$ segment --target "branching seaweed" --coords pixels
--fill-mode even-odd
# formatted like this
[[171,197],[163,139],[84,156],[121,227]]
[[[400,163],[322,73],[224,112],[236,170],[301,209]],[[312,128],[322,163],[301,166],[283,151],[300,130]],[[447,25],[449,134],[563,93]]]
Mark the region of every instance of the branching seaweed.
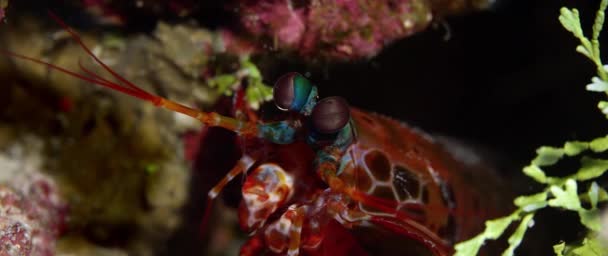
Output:
[[[519,208],[509,215],[501,218],[487,221],[483,232],[469,240],[458,243],[455,247],[457,256],[476,255],[486,240],[495,240],[502,236],[511,224],[519,222],[518,226],[508,239],[509,247],[503,252],[503,256],[514,255],[515,250],[523,240],[526,230],[532,226],[535,213],[543,208],[552,207],[577,212],[581,223],[589,230],[589,234],[580,244],[568,245],[564,242],[554,245],[553,249],[557,256],[568,255],[608,255],[608,248],[604,248],[598,239],[598,232],[601,226],[600,221],[598,203],[608,201],[608,192],[594,181],[608,171],[608,159],[591,158],[588,153],[602,153],[608,151],[608,136],[588,141],[573,141],[567,142],[561,147],[555,147],[543,146],[538,149],[536,158],[532,160],[530,165],[524,167],[523,172],[537,182],[545,185],[544,191],[536,194],[520,196],[515,199],[514,204]],[[598,39],[603,26],[608,0],[602,0],[593,27],[591,40],[586,37],[581,26],[578,10],[574,9],[562,8],[559,19],[564,28],[580,40],[580,45],[576,47],[576,51],[584,55],[596,65],[597,74],[585,88],[590,91],[608,93],[608,66],[603,65],[600,56],[600,45]],[[565,177],[548,176],[543,168],[555,165],[562,159],[580,157],[580,167],[575,173]],[[597,107],[608,117],[608,101],[600,101]],[[589,186],[586,192],[579,193],[578,188],[582,183]]]
[[263,83],[262,76],[258,68],[247,58],[245,57],[240,59],[240,68],[237,72],[218,75],[208,80],[208,84],[222,94],[229,95],[233,92],[233,90],[241,86],[246,82],[247,86],[245,93],[246,100],[252,109],[257,109],[261,103],[272,99],[272,88],[269,86]]

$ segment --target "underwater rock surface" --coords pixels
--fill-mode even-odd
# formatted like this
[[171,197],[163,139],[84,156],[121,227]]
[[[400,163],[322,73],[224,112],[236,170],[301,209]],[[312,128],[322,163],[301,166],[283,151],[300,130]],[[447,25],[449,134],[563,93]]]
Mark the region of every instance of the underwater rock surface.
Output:
[[67,207],[65,200],[61,198],[55,180],[40,171],[39,161],[35,155],[31,156],[24,154],[23,145],[14,145],[6,152],[0,154],[0,203],[0,256],[19,256],[23,255],[50,256],[55,255],[55,245],[58,238],[65,229],[65,222]]
[[261,1],[242,1],[238,6],[240,21],[249,33],[255,36],[264,38],[268,44],[273,44],[271,47],[294,51],[303,56],[319,56],[345,60],[374,56],[386,45],[395,40],[412,34],[425,28],[433,18],[429,2],[424,0],[386,1],[311,1],[306,4],[297,5],[289,1],[277,0],[271,1],[263,0]]
[[[259,53],[277,51],[293,53],[312,60],[323,59],[347,61],[374,57],[386,46],[399,39],[407,37],[426,28],[433,22],[441,22],[445,16],[457,15],[473,11],[486,9],[493,4],[494,0],[311,0],[234,0],[213,4],[199,3],[189,0],[153,1],[121,1],[79,0],[84,7],[102,23],[116,25],[125,25],[132,19],[128,12],[136,12],[158,18],[169,16],[200,18],[200,16],[217,15],[214,11],[224,11],[227,21],[217,24],[228,39],[239,37],[238,41],[249,41]],[[238,20],[237,24],[233,24],[232,19]]]

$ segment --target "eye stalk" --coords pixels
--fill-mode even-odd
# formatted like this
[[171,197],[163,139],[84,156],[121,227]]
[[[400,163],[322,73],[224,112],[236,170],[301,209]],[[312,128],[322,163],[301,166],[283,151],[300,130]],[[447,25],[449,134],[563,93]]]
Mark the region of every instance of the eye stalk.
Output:
[[315,105],[317,100],[317,89],[310,81],[300,74],[295,72],[290,72],[280,77],[275,84],[273,91],[273,95],[276,106],[280,109],[286,111],[294,111],[299,112],[305,115],[310,115],[312,109]]
[[330,134],[338,132],[347,125],[350,120],[350,110],[346,100],[341,97],[333,96],[335,97],[328,97],[321,100],[316,104],[312,111],[311,117],[313,128],[318,132],[322,134]]

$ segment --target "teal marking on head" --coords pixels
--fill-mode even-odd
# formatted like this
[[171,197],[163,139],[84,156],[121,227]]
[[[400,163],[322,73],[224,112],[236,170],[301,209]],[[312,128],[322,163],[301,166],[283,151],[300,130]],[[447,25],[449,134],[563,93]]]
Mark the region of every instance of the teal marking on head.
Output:
[[292,103],[290,107],[291,110],[298,111],[302,110],[308,101],[310,94],[313,89],[313,86],[309,80],[303,76],[298,74],[293,77],[294,81],[293,80],[294,85],[293,90],[294,88],[294,98]]
[[317,87],[315,86],[313,86],[309,94],[308,98],[306,102],[300,111],[300,113],[306,116],[308,116],[311,114],[314,107],[317,103],[318,94]]
[[258,128],[259,133],[259,137],[270,141],[279,144],[287,144],[292,143],[295,139],[296,128],[290,122],[284,121],[279,122],[267,123],[259,125]]

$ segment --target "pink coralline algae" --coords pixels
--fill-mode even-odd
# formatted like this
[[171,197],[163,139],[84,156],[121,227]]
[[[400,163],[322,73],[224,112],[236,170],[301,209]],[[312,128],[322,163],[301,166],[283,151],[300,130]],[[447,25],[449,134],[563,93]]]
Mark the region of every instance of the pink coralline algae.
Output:
[[0,185],[0,256],[24,256],[28,255],[43,256],[54,256],[55,242],[64,228],[64,221],[66,208],[64,203],[59,198],[55,186],[47,177],[41,175],[33,174],[14,181],[15,188],[4,185]]
[[429,1],[423,0],[325,0],[305,1],[300,5],[295,4],[296,1],[276,0],[247,0],[240,3],[238,8],[241,22],[245,29],[255,36],[266,38],[273,47],[294,51],[303,56],[319,56],[346,60],[364,57],[371,57],[378,53],[384,46],[397,39],[405,37],[426,28],[433,18]]
[[[261,52],[272,50],[295,53],[301,56],[316,59],[321,58],[346,61],[372,57],[390,43],[425,29],[431,22],[439,20],[448,15],[455,15],[488,8],[495,0],[227,0],[219,4],[239,21],[237,27],[226,24],[218,24],[221,28],[247,40],[256,45],[255,50]],[[89,12],[93,13],[103,22],[120,25],[128,18],[127,12],[132,8],[161,17],[164,14],[195,17],[203,14],[201,4],[191,0],[152,1],[148,0],[126,1],[104,0],[79,0]]]

